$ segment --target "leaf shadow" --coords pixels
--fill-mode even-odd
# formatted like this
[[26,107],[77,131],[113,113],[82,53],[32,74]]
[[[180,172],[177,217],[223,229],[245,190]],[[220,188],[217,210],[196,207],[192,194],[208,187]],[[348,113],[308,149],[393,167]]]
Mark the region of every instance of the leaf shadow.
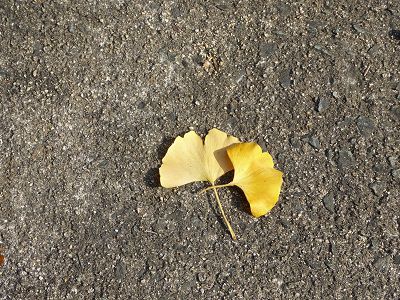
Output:
[[[156,167],[150,168],[145,174],[143,179],[146,186],[152,188],[156,188],[161,186],[160,181],[159,169],[160,165]],[[164,157],[169,147],[170,147],[174,140],[174,138],[170,137],[164,137],[157,149],[157,159],[160,160]]]
[[[229,193],[226,194],[230,196],[230,206],[235,208],[235,209],[245,213],[251,215],[250,205],[249,204],[242,190],[235,186],[231,186],[233,187],[229,187]],[[226,184],[232,181],[233,179],[234,173],[235,172],[231,171],[225,174],[219,178],[218,182],[215,184]],[[225,228],[227,227],[226,226],[220,212],[216,208],[216,206],[211,203],[209,197],[209,202],[210,204],[213,208],[214,212],[218,217],[218,219],[221,224]],[[223,203],[222,204],[224,207]]]
[[168,137],[163,138],[160,144],[157,148],[157,158],[160,160],[164,157],[167,152],[168,149],[172,144],[174,142],[175,138],[171,137],[168,136]]
[[[250,206],[243,192],[240,188],[236,186],[233,186],[229,188],[231,199],[230,204],[235,208],[243,212],[251,214]],[[235,172],[231,171],[225,174],[218,179],[218,184],[226,184],[232,181],[233,179],[234,173]]]
[[150,168],[146,173],[144,177],[144,182],[147,187],[154,188],[160,187],[160,178],[158,168]]
[[212,212],[214,216],[218,221],[218,222],[225,232],[226,231],[229,235],[229,231],[226,225],[220,212],[217,207],[217,203],[216,202],[214,193],[210,193],[207,193],[207,199],[208,203],[211,208]]
[[245,213],[251,215],[251,213],[250,206],[247,200],[243,191],[238,187],[234,186],[233,188],[232,186],[231,193],[232,197],[231,198],[231,205],[236,208],[236,209]]
[[[224,205],[224,199],[221,199],[222,205],[227,215],[228,219],[234,227],[239,227],[239,224],[234,224],[236,223],[232,221],[236,218],[232,216],[233,210],[238,210],[247,214],[251,216],[250,206],[244,194],[240,188],[235,186],[230,188],[230,192],[222,194],[231,195],[230,201],[230,205]],[[214,193],[211,190],[207,195],[207,200],[210,207],[214,216],[218,221],[220,225],[226,233],[230,234],[226,224],[220,211],[217,204]],[[229,211],[231,212],[226,211],[228,206],[236,208]],[[219,193],[220,197],[222,193]]]

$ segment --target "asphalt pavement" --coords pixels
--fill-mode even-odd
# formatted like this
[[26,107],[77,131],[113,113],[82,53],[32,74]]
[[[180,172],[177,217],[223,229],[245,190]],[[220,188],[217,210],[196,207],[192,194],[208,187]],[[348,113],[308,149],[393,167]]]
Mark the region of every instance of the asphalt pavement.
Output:
[[[1,0],[0,10],[0,246],[4,261],[0,269],[0,299],[400,299],[400,294],[400,5],[397,0],[353,1],[147,1]],[[247,141],[256,141],[273,156],[277,168],[285,174],[280,200],[267,216],[256,219],[249,214],[245,197],[239,189],[227,189],[220,192],[221,200],[239,240],[234,243],[224,224],[212,193],[198,194],[207,184],[197,183],[173,189],[160,188],[158,172],[162,158],[175,137],[193,129],[203,136],[214,127]]]

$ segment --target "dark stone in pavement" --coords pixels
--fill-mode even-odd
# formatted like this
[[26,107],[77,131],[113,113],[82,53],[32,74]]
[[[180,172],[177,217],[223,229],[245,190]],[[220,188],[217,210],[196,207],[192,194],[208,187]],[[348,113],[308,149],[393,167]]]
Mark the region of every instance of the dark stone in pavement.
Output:
[[326,209],[332,213],[336,212],[335,211],[334,198],[334,196],[332,192],[330,192],[324,196],[322,200],[323,203]]
[[310,136],[312,137],[309,137],[308,142],[313,148],[318,149],[321,147],[320,143],[318,138],[314,136]]
[[359,130],[362,135],[366,136],[370,135],[373,131],[375,127],[373,121],[369,118],[362,116],[361,116],[357,118],[357,126]]
[[319,100],[318,98],[317,111],[321,113],[322,112],[324,112],[329,107],[330,103],[329,99],[324,98],[320,98]]
[[382,183],[378,182],[373,182],[375,183],[370,184],[370,187],[373,192],[376,196],[382,196],[385,190],[385,188]]
[[273,55],[277,49],[277,45],[274,43],[262,43],[259,48],[259,51],[260,57],[266,59]]
[[348,150],[340,150],[338,154],[338,160],[337,162],[340,169],[345,169],[354,166],[355,162],[352,152]]
[[291,74],[291,69],[285,69],[285,70],[281,72],[279,79],[281,86],[286,89],[290,87],[292,83]]

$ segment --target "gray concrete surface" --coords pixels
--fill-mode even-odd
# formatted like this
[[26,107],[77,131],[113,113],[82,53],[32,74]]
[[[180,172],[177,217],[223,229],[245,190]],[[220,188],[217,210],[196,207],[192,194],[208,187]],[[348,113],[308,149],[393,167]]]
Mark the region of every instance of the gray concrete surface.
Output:
[[[399,154],[400,82],[400,5],[397,0],[353,1],[92,1],[23,1],[1,0],[0,8],[0,241],[4,249],[5,263],[0,269],[0,299],[396,299],[400,298],[399,207],[400,163]],[[244,196],[235,188],[220,194],[239,240],[234,244],[222,222],[212,195],[197,195],[202,183],[171,190],[159,187],[157,172],[162,157],[173,138],[192,128],[203,135],[214,126],[245,140],[262,142],[277,161],[277,167],[286,174],[280,202],[268,216],[256,220],[247,213]]]

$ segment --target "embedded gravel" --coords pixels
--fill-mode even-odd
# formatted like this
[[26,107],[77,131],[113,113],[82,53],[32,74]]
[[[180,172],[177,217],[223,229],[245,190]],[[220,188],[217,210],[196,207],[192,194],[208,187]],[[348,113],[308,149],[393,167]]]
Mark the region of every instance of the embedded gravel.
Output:
[[[0,269],[0,299],[400,299],[399,205],[400,187],[400,5],[397,0],[339,1],[151,1],[1,0],[0,8],[0,247],[5,259]],[[206,185],[198,183],[174,189],[159,187],[158,169],[163,156],[175,137],[193,129],[204,136],[214,126],[245,141],[257,141],[270,152],[285,175],[280,201],[266,217],[255,219],[249,215],[244,196],[237,188],[221,192],[221,199],[238,237],[238,242],[233,242],[222,221],[212,194],[201,195],[196,193]]]

